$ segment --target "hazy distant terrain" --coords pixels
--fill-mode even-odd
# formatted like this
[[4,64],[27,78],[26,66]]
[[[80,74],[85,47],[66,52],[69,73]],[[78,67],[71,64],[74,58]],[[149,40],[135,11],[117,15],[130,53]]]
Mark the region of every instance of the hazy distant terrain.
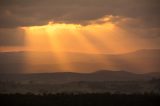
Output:
[[[56,60],[57,58],[55,54],[48,52],[8,52],[0,53],[0,73],[21,73],[25,72],[25,73],[29,72],[37,73],[42,72],[40,73],[51,72],[65,71],[82,72],[93,72],[99,70],[126,70],[130,72],[137,73],[143,73],[159,71],[160,67],[160,50],[158,49],[147,49],[145,50],[141,50],[134,52],[123,54],[112,55],[108,54],[96,54],[76,53],[65,53],[66,59],[68,63],[61,62]],[[74,68],[72,69],[64,69],[63,70],[57,67],[59,66],[62,68],[65,66],[63,65],[71,66]],[[30,54],[30,56],[27,55]]]
[[71,73],[67,72],[59,73],[52,73],[26,74],[1,74],[0,77],[0,93],[27,93],[29,92],[37,94],[42,93],[63,93],[61,92],[70,93],[79,93],[77,92],[85,93],[89,93],[98,92],[102,93],[106,92],[117,93],[115,92],[126,93],[134,93],[155,92],[160,92],[160,82],[159,77],[160,79],[160,73],[156,73],[140,74],[136,74],[128,72],[122,71],[108,71],[102,70],[104,71],[99,71],[92,73]]
[[[72,66],[76,67],[75,70],[69,70],[75,72],[58,72],[58,69],[55,68],[59,64],[65,64],[63,63],[59,63],[53,59],[57,58],[52,54],[47,52],[41,52],[37,57],[37,52],[33,52],[31,58],[30,63],[27,63],[27,57],[25,52],[8,52],[0,53],[0,93],[25,93],[29,92],[34,93],[45,93],[72,92],[76,93],[77,92],[109,92],[116,93],[114,92],[129,93],[133,93],[156,92],[160,92],[160,80],[159,82],[160,76],[160,50],[141,50],[135,52],[124,54],[115,55],[103,54],[94,54],[72,53],[66,53],[67,57],[70,62]],[[127,70],[125,71],[110,71],[112,68],[116,70]],[[101,71],[94,71],[99,70]]]

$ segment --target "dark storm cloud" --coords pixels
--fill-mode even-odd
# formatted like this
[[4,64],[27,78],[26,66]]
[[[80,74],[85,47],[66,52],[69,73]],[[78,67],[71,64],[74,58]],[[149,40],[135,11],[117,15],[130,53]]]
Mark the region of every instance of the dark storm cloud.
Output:
[[[160,37],[160,20],[159,22],[160,16],[160,0],[0,0],[0,46],[19,46],[24,45],[24,34],[15,28],[25,26],[43,25],[46,24],[50,21],[66,23],[76,23],[84,25],[89,24],[90,21],[94,21],[98,23],[103,23],[103,21],[95,21],[107,16],[113,16],[111,20],[110,21],[127,30],[134,34],[134,35],[143,37],[144,38],[153,38]],[[124,22],[123,19],[128,19]]]
[[41,25],[45,24],[49,21],[61,22],[70,23],[78,23],[82,24],[88,21],[97,19],[102,17],[106,15],[129,17],[143,20],[145,22],[145,26],[152,27],[159,27],[160,23],[159,18],[160,20],[160,0],[1,0],[0,7],[0,23],[1,21],[0,27],[13,27],[24,26]]

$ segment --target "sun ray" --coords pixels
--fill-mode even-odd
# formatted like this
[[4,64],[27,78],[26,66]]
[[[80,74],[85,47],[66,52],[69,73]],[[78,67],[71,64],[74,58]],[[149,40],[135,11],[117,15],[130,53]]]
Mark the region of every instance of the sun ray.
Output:
[[[40,57],[33,55],[32,53],[28,54],[27,58],[28,58],[31,65],[33,64],[40,63],[45,63],[45,61],[50,61],[52,65],[53,69],[55,69],[59,71],[72,71],[77,69],[77,67],[72,64],[72,60],[70,56],[67,52],[77,52],[97,54],[101,54],[109,52],[116,53],[120,51],[123,51],[128,48],[121,46],[125,44],[125,40],[123,39],[127,39],[121,36],[121,35],[126,32],[118,27],[112,23],[108,23],[98,24],[94,23],[89,25],[83,26],[78,24],[74,24],[56,23],[50,22],[46,25],[40,26],[23,27],[26,33],[26,46],[32,50],[33,51],[49,52],[52,58],[53,59],[45,60],[45,56],[41,59],[42,57]],[[105,56],[107,55],[96,55],[89,61],[94,61],[97,65],[97,67],[99,63],[101,69],[111,68],[116,67],[116,62],[114,61],[108,61],[111,59]],[[36,56],[37,58],[38,59],[34,59]],[[119,61],[124,61],[120,59]],[[38,58],[39,58],[42,60],[40,60]],[[122,33],[120,34],[117,33]]]

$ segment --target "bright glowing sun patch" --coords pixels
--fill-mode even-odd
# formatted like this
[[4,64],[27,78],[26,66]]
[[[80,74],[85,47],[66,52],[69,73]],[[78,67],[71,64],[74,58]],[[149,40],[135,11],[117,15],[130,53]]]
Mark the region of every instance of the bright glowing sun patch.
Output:
[[[26,37],[26,46],[30,46],[28,47],[35,50],[42,50],[42,51],[46,50],[50,50],[52,49],[48,47],[55,47],[54,50],[55,51],[63,50],[63,48],[66,48],[73,47],[72,43],[70,46],[71,41],[72,42],[76,42],[74,41],[81,43],[76,46],[79,48],[78,46],[85,44],[85,46],[89,43],[86,39],[85,37],[87,33],[94,36],[95,35],[101,36],[102,33],[110,32],[113,31],[114,27],[115,27],[114,24],[109,23],[101,24],[93,24],[85,26],[84,26],[77,24],[67,24],[61,23],[63,24],[50,22],[47,25],[39,26],[23,27],[24,31],[25,29]],[[64,45],[66,47],[61,47],[60,45]],[[87,47],[80,47],[81,48],[85,48]],[[88,51],[90,48],[87,48]]]
[[[114,24],[110,22],[100,23],[94,23],[94,22],[90,24],[85,26],[77,24],[73,24],[57,23],[50,22],[46,25],[40,26],[22,27],[25,31],[26,37],[26,47],[33,51],[35,51],[44,52],[49,51],[54,58],[53,61],[57,63],[56,64],[57,70],[61,70],[68,71],[76,69],[76,66],[72,65],[72,61],[70,61],[68,54],[65,52],[77,52],[98,53],[107,53],[108,51],[113,53],[122,52],[126,51],[131,49],[131,46],[127,47],[128,42],[131,40],[123,36],[127,34],[124,30],[118,27]],[[27,60],[30,65],[26,67],[32,67],[34,63],[35,64],[40,64],[45,62],[45,57],[39,57],[38,52],[36,55],[32,52],[27,54]],[[104,63],[104,59],[106,58],[99,56],[101,57],[95,57],[98,63]],[[44,59],[40,60],[42,58],[44,58]],[[37,59],[34,58],[36,57]]]
[[[107,32],[111,32],[114,28],[114,24],[109,23],[105,23],[101,25],[97,24],[93,24],[84,26],[77,24],[71,24],[57,23],[49,22],[47,25],[39,26],[23,27],[24,31],[25,29],[26,39],[26,44],[27,48],[30,48],[30,50],[35,51],[42,51],[40,52],[48,51],[52,52],[56,57],[58,59],[54,60],[57,61],[59,63],[66,63],[60,66],[59,65],[59,69],[64,70],[72,70],[75,68],[74,67],[70,65],[70,61],[69,60],[64,52],[81,52],[81,51],[97,53],[100,51],[98,49],[95,45],[94,47],[94,42],[90,41],[88,38],[89,36],[92,37],[98,41],[98,40],[102,38],[100,37],[102,33]],[[35,56],[31,53],[30,52],[27,56],[27,58],[31,65],[32,64],[36,64],[37,62],[37,60],[32,60],[33,56]]]
[[[26,40],[25,44],[27,49],[32,51],[36,51],[36,53],[34,52],[29,52],[26,55],[27,66],[27,70],[34,70],[33,72],[41,70],[43,71],[48,69],[53,69],[49,67],[51,67],[55,70],[60,71],[72,71],[77,70],[79,66],[80,67],[86,69],[85,67],[91,68],[90,67],[92,66],[87,66],[79,64],[74,65],[75,60],[79,63],[79,58],[83,58],[82,57],[78,57],[78,55],[72,57],[70,54],[73,54],[70,52],[89,53],[94,54],[98,53],[102,54],[103,53],[122,53],[126,52],[133,51],[138,47],[135,42],[139,41],[130,35],[133,34],[129,32],[125,29],[117,24],[113,22],[112,21],[113,16],[109,16],[95,21],[91,21],[90,24],[86,25],[72,24],[60,23],[56,23],[50,22],[46,25],[38,26],[23,27],[22,29],[24,29],[26,36]],[[114,61],[106,61],[108,57],[103,57],[106,55],[97,55],[93,57],[93,60],[88,59],[88,62],[92,61],[96,62],[94,63],[100,65],[95,65],[96,67],[103,68],[102,65],[104,66],[104,70],[107,65],[112,65],[111,67],[115,65]],[[127,61],[127,63],[135,64],[134,63],[134,61],[128,61],[124,59],[125,60],[118,59],[120,60],[118,61]],[[87,57],[85,57],[83,61],[87,61]],[[45,66],[44,70],[41,68]],[[45,51],[46,55],[43,55]],[[39,53],[44,52],[41,54]]]

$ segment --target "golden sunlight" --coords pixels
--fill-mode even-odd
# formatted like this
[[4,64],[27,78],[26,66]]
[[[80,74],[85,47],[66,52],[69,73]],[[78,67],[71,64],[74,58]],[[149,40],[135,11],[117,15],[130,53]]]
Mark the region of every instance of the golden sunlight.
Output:
[[39,26],[23,27],[24,31],[25,29],[26,39],[26,46],[30,48],[31,50],[48,51],[55,51],[53,52],[62,51],[75,51],[79,52],[83,51],[95,53],[99,51],[95,51],[94,42],[89,42],[90,39],[87,39],[87,37],[96,37],[97,41],[99,39],[106,33],[106,34],[113,31],[115,26],[113,25],[115,24],[108,23],[102,24],[104,25],[94,24],[84,26],[77,24],[64,24],[49,22],[48,24],[43,26]]
[[[57,23],[49,22],[47,25],[39,26],[24,27],[21,29],[24,29],[26,36],[26,48],[28,48],[33,51],[37,52],[47,52],[52,53],[48,55],[52,55],[54,63],[56,63],[57,70],[63,70],[67,71],[74,70],[75,67],[72,64],[67,53],[68,52],[90,53],[94,54],[117,53],[121,53],[129,51],[134,50],[134,46],[128,45],[131,40],[134,40],[131,38],[129,38],[122,36],[127,34],[127,31],[124,30],[120,28],[113,23],[109,22],[101,23],[91,22],[93,23],[85,26],[77,24],[73,24]],[[31,52],[29,52],[26,58],[30,65],[29,67],[30,67],[36,64],[39,64],[47,62],[44,57],[39,57],[38,53],[35,54]],[[97,56],[97,57],[93,57],[97,62],[102,63],[111,64],[115,64],[113,63],[106,63],[103,56]],[[42,59],[40,61],[40,58],[44,58]],[[107,20],[109,19],[104,19]]]
[[[61,23],[63,24],[50,22],[46,25],[40,26],[22,27],[24,28],[21,28],[25,30],[26,38],[26,47],[33,51],[45,52],[47,51],[51,52],[55,57],[54,59],[57,63],[57,67],[59,63],[60,64],[62,64],[56,69],[63,70],[73,70],[74,68],[74,66],[70,65],[70,62],[68,58],[67,60],[67,54],[66,56],[65,52],[83,52],[96,53],[100,53],[101,50],[93,44],[96,43],[101,42],[102,32],[104,33],[104,31],[110,32],[114,30],[114,25],[110,23],[106,23],[102,25],[96,24],[95,24],[84,26],[77,24],[67,24]],[[38,54],[34,55],[34,54],[35,53],[31,53],[27,54],[27,60],[31,66],[32,65],[38,63],[41,61],[33,59],[33,55],[35,59],[35,55],[38,59]],[[91,41],[91,39],[96,39],[96,41]],[[103,58],[99,57],[97,58],[101,58],[102,59]],[[63,63],[63,67],[62,65]]]

